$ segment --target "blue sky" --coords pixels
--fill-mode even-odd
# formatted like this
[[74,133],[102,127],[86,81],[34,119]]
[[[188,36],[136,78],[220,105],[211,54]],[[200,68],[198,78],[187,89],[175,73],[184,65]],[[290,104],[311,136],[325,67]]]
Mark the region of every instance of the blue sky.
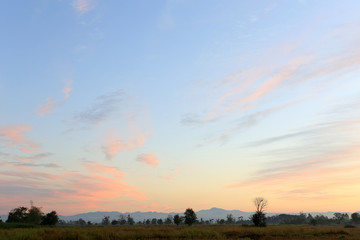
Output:
[[252,210],[251,200],[261,195],[269,200],[269,211],[359,211],[354,203],[358,197],[360,167],[358,161],[360,152],[359,137],[360,63],[358,1],[348,1],[142,1],[56,0],[50,1],[5,1],[0,11],[1,38],[0,79],[0,186],[0,213],[7,213],[11,208],[28,204],[30,200],[46,209],[54,209],[63,214],[102,210],[135,211],[181,211],[187,207],[202,209],[216,206],[228,209]]

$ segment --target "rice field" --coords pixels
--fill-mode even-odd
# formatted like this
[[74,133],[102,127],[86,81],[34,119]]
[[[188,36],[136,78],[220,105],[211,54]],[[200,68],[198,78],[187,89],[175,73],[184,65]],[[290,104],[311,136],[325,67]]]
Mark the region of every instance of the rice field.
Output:
[[97,226],[75,227],[52,227],[30,228],[0,229],[0,240],[89,240],[109,240],[132,239],[230,239],[253,240],[273,240],[292,239],[296,240],[305,239],[310,240],[325,239],[329,240],[336,239],[349,239],[360,240],[360,227],[356,228],[346,229],[340,226],[269,226],[265,228],[260,228],[244,226],[229,226],[210,225],[206,226],[114,226]]

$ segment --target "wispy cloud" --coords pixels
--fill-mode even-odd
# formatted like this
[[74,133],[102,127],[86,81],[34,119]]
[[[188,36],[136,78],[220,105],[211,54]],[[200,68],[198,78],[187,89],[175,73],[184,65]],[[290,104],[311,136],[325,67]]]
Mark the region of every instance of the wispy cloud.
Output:
[[[241,182],[228,185],[227,188],[244,188],[248,187],[265,190],[271,186],[271,191],[276,193],[285,198],[296,196],[290,192],[296,189],[302,193],[295,197],[304,198],[317,198],[325,199],[331,197],[335,191],[340,191],[344,188],[350,189],[358,184],[354,181],[356,175],[360,169],[357,159],[360,157],[360,143],[356,137],[360,131],[360,122],[359,118],[349,118],[316,124],[295,132],[274,137],[258,141],[250,144],[260,152],[263,144],[275,144],[277,150],[263,152],[264,158],[268,159],[267,163],[263,164],[263,169],[256,172],[246,180]],[[258,153],[257,158],[262,157]],[[317,195],[321,192],[321,196]]]
[[[1,162],[0,160],[0,166],[4,167],[8,167],[13,169],[22,170],[29,170],[29,168],[39,168],[37,167],[46,168],[60,168],[60,166],[56,164],[52,163],[39,163],[25,162],[21,162],[15,161],[17,162],[11,161],[6,161],[2,160]],[[11,158],[11,156],[7,156],[7,158]]]
[[[326,40],[329,45],[336,44],[335,51],[326,53],[322,52],[324,43],[321,41],[316,41],[309,47],[308,51],[301,51],[302,46],[294,39],[295,44],[286,44],[296,46],[278,57],[274,52],[283,52],[283,44],[279,46],[272,46],[273,49],[269,55],[263,55],[252,66],[249,62],[249,67],[237,71],[221,79],[212,92],[210,97],[215,104],[201,113],[188,113],[181,122],[187,125],[192,124],[204,124],[225,118],[229,118],[243,114],[262,106],[280,95],[287,96],[287,101],[294,101],[301,97],[299,94],[305,92],[324,91],[324,84],[330,83],[334,83],[342,81],[344,75],[349,75],[359,72],[360,60],[360,48],[358,44],[354,43],[353,39],[348,39],[344,33],[349,30],[343,30],[342,40],[328,38]],[[289,91],[293,92],[292,96],[288,96]]]
[[199,145],[200,146],[211,143],[220,142],[224,143],[225,142],[232,136],[242,130],[249,129],[249,128],[254,126],[265,119],[267,117],[277,112],[292,106],[299,103],[300,102],[291,102],[286,104],[271,108],[253,113],[253,114],[246,115],[235,121],[238,123],[232,128],[226,131],[220,135],[214,138],[210,138],[205,141],[204,143]]
[[155,155],[153,154],[142,154],[137,157],[137,161],[144,163],[150,166],[159,166],[159,163]]
[[283,167],[271,168],[258,172],[253,179],[233,184],[227,186],[227,188],[254,188],[264,192],[277,194],[280,198],[315,199],[328,199],[334,197],[339,198],[338,193],[345,189],[352,189],[357,187],[359,183],[355,181],[360,170],[360,166],[357,161],[360,153],[360,148],[357,146],[334,153],[328,154],[324,154],[322,157],[305,162],[301,162],[289,163]]
[[285,134],[271,137],[257,141],[251,143],[246,145],[246,147],[258,147],[262,145],[270,144],[279,142],[284,141],[289,141],[293,139],[297,140],[301,139],[306,142],[312,142],[317,141],[315,146],[329,146],[328,139],[336,138],[339,140],[348,138],[347,142],[342,142],[345,144],[350,144],[354,141],[354,137],[360,130],[360,119],[356,117],[324,122],[305,127],[303,129]]
[[96,99],[92,106],[91,106],[86,110],[76,115],[75,118],[76,120],[89,124],[97,124],[104,120],[108,118],[110,114],[118,110],[120,105],[119,103],[123,102],[124,101],[126,96],[123,92],[118,90],[98,97]]
[[81,14],[87,13],[95,8],[95,5],[96,1],[94,0],[75,0],[73,4],[73,7]]
[[13,159],[17,161],[24,162],[34,162],[43,159],[45,159],[52,156],[54,154],[46,152],[44,152],[40,153],[26,156],[12,156]]
[[27,138],[24,134],[25,132],[29,132],[32,128],[31,126],[27,125],[10,125],[12,126],[8,126],[1,128],[0,129],[0,143],[1,143],[8,146],[13,146],[19,150],[23,152],[30,153],[38,152],[42,152],[42,151],[37,143]]
[[[206,93],[205,102],[202,109],[185,114],[181,120],[182,124],[188,126],[197,126],[208,130],[198,146],[204,146],[210,143],[227,143],[233,135],[241,139],[239,132],[264,123],[268,120],[268,116],[281,112],[286,109],[290,111],[296,108],[307,114],[303,107],[307,104],[311,105],[313,101],[324,101],[329,91],[336,91],[335,86],[345,85],[347,81],[356,81],[355,79],[349,80],[351,76],[360,73],[360,47],[353,38],[354,34],[350,35],[344,34],[350,31],[339,28],[336,38],[329,36],[325,39],[315,40],[304,50],[303,42],[309,40],[302,36],[300,42],[295,39],[286,43],[286,51],[284,51],[284,44],[271,46],[271,51],[261,54],[261,58],[255,57],[256,61],[247,63],[244,67],[202,88],[201,93],[205,92],[209,85],[214,87]],[[283,130],[279,136],[270,136],[265,139],[252,142],[246,146],[258,147],[274,143],[284,143],[296,139],[300,141],[304,138],[311,137],[320,141],[316,134],[326,130],[335,131],[339,136],[343,136],[345,132],[338,132],[335,128],[319,125],[305,128]],[[334,46],[333,51],[324,51],[324,40],[327,47]],[[346,131],[347,137],[354,139],[350,131]],[[341,119],[341,113],[337,113],[336,118]],[[348,107],[356,108],[357,104],[355,103]],[[307,119],[312,118],[306,114]],[[349,108],[349,112],[355,112]],[[344,135],[344,141],[348,140]],[[359,32],[353,28],[352,31]],[[284,124],[285,127],[291,124]]]

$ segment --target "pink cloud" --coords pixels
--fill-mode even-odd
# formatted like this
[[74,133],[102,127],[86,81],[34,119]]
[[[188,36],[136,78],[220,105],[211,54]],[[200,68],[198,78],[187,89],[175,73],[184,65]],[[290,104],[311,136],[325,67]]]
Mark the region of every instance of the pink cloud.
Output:
[[39,145],[36,143],[28,139],[24,134],[24,132],[26,132],[30,131],[32,127],[27,125],[11,125],[13,126],[9,126],[2,128],[0,128],[0,142],[8,146],[14,146],[19,150],[27,153],[40,152],[41,152],[41,149],[39,149]]
[[119,169],[115,167],[108,166],[93,162],[86,162],[83,164],[85,168],[93,173],[99,174],[103,173],[114,177],[123,179],[124,177],[124,173]]
[[72,82],[67,82],[65,86],[62,91],[64,95],[64,100],[67,100],[69,98],[70,94],[70,93],[72,90],[71,86]]
[[115,131],[114,130],[110,130],[107,137],[106,144],[102,146],[102,149],[105,154],[107,159],[111,160],[115,157],[118,152],[123,151],[136,149],[140,147],[145,144],[146,136],[145,134],[140,134],[136,137],[126,142],[115,135]]
[[64,93],[64,99],[61,101],[59,101],[50,97],[47,98],[45,104],[40,106],[38,113],[41,116],[46,116],[54,112],[56,109],[57,108],[61,106],[66,102],[70,95],[70,93],[72,90],[71,86],[72,82],[70,81],[69,81],[65,83],[65,86],[62,90],[63,95]]
[[151,154],[142,154],[138,156],[137,161],[142,162],[148,165],[153,166],[159,166],[159,163],[155,155]]
[[75,0],[73,4],[73,6],[80,14],[84,14],[84,13],[88,12],[94,8],[95,1],[93,0]]
[[[259,88],[253,92],[242,99],[240,103],[244,104],[248,104],[258,100],[262,97],[279,87],[280,84],[290,79],[299,74],[299,68],[309,63],[313,58],[313,56],[305,56],[293,60],[287,65],[279,71],[273,71],[276,72],[274,76],[267,78]],[[235,101],[224,111],[232,110],[236,109],[239,103]]]
[[[304,89],[316,92],[319,90],[324,91],[324,87],[329,84],[340,83],[344,78],[344,76],[355,74],[358,70],[360,63],[360,59],[359,55],[360,51],[358,44],[348,41],[342,46],[341,51],[325,54],[322,50],[324,42],[318,42],[316,48],[310,50],[304,53],[298,53],[303,42],[298,39],[304,39],[307,35],[298,38],[287,44],[276,45],[272,46],[270,51],[265,51],[255,63],[247,69],[242,69],[226,76],[211,94],[214,95],[218,94],[218,97],[214,99],[215,103],[204,115],[192,121],[185,121],[183,122],[205,123],[226,117],[232,117],[253,109],[269,102],[264,99],[274,93],[287,95],[290,88]],[[337,35],[341,31],[343,36],[347,36],[350,31],[346,29],[339,28]],[[291,98],[300,96],[295,92]],[[332,39],[326,38],[327,43],[332,41]]]
[[6,204],[6,210],[12,209],[15,204],[22,203],[24,198],[28,198],[32,199],[36,202],[42,202],[40,206],[63,213],[74,214],[83,211],[89,211],[89,207],[95,210],[109,209],[107,210],[115,210],[126,203],[126,206],[142,203],[148,200],[146,196],[138,189],[126,183],[122,173],[119,169],[91,162],[83,165],[86,170],[82,172],[74,171],[59,171],[55,173],[45,173],[37,171],[32,171],[28,169],[18,169],[15,171],[8,171],[4,170],[0,171],[0,183],[1,181],[0,192],[5,188],[20,189],[22,191],[13,191],[8,193],[2,203]]
[[49,98],[46,99],[46,104],[40,106],[40,107],[38,111],[38,113],[40,116],[44,116],[48,115],[52,112],[57,101],[54,99],[49,97]]

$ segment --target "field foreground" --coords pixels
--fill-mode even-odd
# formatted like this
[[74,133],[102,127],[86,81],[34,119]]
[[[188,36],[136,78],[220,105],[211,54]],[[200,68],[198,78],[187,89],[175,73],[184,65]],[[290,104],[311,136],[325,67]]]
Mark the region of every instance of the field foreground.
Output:
[[107,240],[130,239],[224,239],[259,240],[279,240],[292,239],[297,240],[304,239],[311,240],[322,239],[326,240],[339,239],[349,239],[360,240],[360,228],[354,228],[346,229],[340,226],[271,226],[264,228],[237,226],[220,226],[193,226],[189,227],[185,226],[113,226],[103,227],[99,226],[79,227],[66,227],[13,229],[0,229],[0,240],[89,240]]

